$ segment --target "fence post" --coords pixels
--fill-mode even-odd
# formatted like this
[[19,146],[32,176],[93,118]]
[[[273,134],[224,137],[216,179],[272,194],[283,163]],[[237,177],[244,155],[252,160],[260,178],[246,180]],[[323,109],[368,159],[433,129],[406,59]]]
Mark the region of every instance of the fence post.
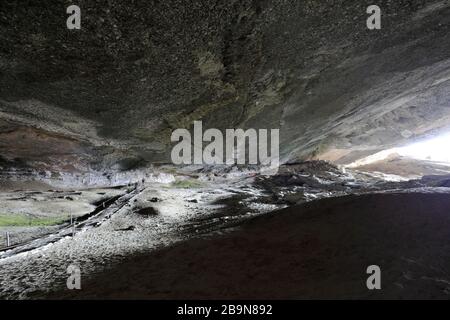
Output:
[[72,237],[74,236],[75,232],[75,228],[73,216],[73,212],[71,215],[71,219],[72,233]]
[[9,247],[10,245],[10,233],[8,232],[6,232],[6,246]]

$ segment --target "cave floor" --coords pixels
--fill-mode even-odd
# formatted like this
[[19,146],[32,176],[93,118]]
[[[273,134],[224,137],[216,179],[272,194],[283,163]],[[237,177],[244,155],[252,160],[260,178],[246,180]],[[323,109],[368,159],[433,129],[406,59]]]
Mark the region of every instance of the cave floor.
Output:
[[[386,273],[386,289],[380,297],[445,297],[449,293],[448,260],[447,212],[450,202],[449,177],[427,177],[411,181],[387,181],[366,173],[341,170],[324,163],[312,163],[284,166],[276,176],[263,177],[250,172],[235,174],[222,174],[215,172],[198,172],[171,183],[148,182],[132,187],[61,191],[4,191],[0,196],[3,202],[38,203],[37,208],[52,204],[78,201],[90,210],[105,199],[116,196],[108,206],[76,225],[74,235],[66,226],[53,226],[61,236],[55,241],[46,241],[48,236],[31,231],[39,243],[33,247],[22,245],[7,251],[0,251],[0,297],[8,299],[87,298],[286,298],[379,297],[378,293],[368,292],[362,279],[366,277],[365,268],[371,264],[379,264]],[[68,291],[66,286],[68,265],[80,267],[82,278],[82,291]]]
[[[76,224],[74,235],[70,225],[46,226],[0,227],[3,234],[9,231],[16,242],[23,241],[16,246],[0,252],[0,297],[5,298],[25,298],[42,297],[42,294],[65,285],[67,277],[66,269],[70,264],[79,266],[83,274],[91,276],[102,272],[132,254],[150,251],[156,248],[164,247],[172,243],[232,226],[250,217],[284,206],[253,202],[253,208],[248,208],[240,203],[246,199],[260,197],[259,192],[256,188],[242,184],[233,186],[204,182],[189,186],[189,181],[184,184],[164,184],[154,183],[141,185],[137,188],[107,189],[95,189],[76,191],[78,200],[66,200],[66,191],[21,191],[21,200],[17,202],[14,192],[2,193],[2,201],[17,211],[32,208],[30,204],[39,203],[36,207],[57,208],[66,202],[77,203],[83,208],[76,217],[82,216],[95,207],[91,202],[101,203],[99,199],[91,194],[101,194],[101,199],[107,199],[114,195],[118,197],[113,204],[84,221]],[[224,199],[232,199],[234,209],[233,214],[227,214],[224,210],[228,203]],[[35,238],[32,242],[27,242],[31,238]],[[52,215],[51,211],[42,210]],[[36,195],[41,198],[35,200]],[[73,192],[69,192],[73,198]]]
[[[81,291],[65,290],[51,294],[49,298],[94,299],[100,298],[115,299],[228,299],[430,299],[448,299],[450,295],[450,214],[450,193],[430,189],[426,193],[419,191],[411,193],[383,193],[325,199],[289,208],[248,221],[237,230],[214,237],[198,238],[176,244],[149,254],[133,255],[103,274],[88,280]],[[378,265],[381,270],[381,290],[368,290],[366,283],[368,276],[366,270],[369,265]]]

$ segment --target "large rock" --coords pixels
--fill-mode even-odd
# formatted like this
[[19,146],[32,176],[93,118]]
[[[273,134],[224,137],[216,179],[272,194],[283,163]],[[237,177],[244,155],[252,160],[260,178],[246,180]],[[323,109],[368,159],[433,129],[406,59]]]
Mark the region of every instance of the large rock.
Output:
[[382,10],[382,30],[366,29],[367,7],[373,1],[287,1],[283,0],[203,1],[125,1],[112,5],[107,1],[77,1],[82,13],[81,30],[68,30],[65,23],[67,2],[54,1],[4,2],[0,6],[0,134],[2,138],[0,153],[28,162],[36,158],[36,147],[49,151],[42,161],[63,170],[117,167],[127,169],[133,164],[169,162],[170,134],[174,128],[191,127],[193,120],[203,120],[205,126],[221,128],[246,127],[281,128],[281,151],[283,161],[310,158],[323,158],[339,162],[347,162],[369,153],[445,129],[450,122],[448,79],[450,75],[449,7],[447,1],[435,2],[418,0],[376,1]]

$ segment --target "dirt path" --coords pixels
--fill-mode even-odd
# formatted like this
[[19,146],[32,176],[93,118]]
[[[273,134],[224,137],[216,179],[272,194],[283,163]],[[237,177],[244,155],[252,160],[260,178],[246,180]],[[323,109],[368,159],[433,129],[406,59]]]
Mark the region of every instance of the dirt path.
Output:
[[122,208],[134,197],[142,191],[142,189],[134,189],[122,196],[115,196],[106,200],[92,212],[84,216],[78,218],[72,223],[74,224],[67,223],[53,233],[27,242],[4,248],[0,252],[0,259],[11,257],[17,254],[37,249],[56,242],[66,237],[73,236],[76,232],[99,226],[104,221],[112,216],[116,212]]

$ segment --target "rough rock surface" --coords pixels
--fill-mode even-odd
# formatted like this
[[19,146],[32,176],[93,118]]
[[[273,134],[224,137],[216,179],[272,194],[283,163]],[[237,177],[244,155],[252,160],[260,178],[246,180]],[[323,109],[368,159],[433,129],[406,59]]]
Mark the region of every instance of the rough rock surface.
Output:
[[381,0],[376,3],[382,8],[382,30],[366,29],[367,7],[373,1],[295,1],[281,0],[183,1],[175,0],[150,2],[143,0],[120,2],[79,0],[82,13],[81,30],[68,30],[65,26],[67,1],[29,1],[22,3],[6,0],[0,3],[0,154],[10,160],[17,159],[36,167],[35,159],[61,170],[117,167],[126,169],[147,162],[169,162],[170,134],[174,128],[191,127],[193,120],[203,120],[205,126],[220,128],[246,127],[281,128],[281,153],[284,161],[309,158],[322,158],[345,163],[363,155],[445,129],[450,122],[449,94],[450,64],[450,7],[448,1],[403,0],[397,1]]

